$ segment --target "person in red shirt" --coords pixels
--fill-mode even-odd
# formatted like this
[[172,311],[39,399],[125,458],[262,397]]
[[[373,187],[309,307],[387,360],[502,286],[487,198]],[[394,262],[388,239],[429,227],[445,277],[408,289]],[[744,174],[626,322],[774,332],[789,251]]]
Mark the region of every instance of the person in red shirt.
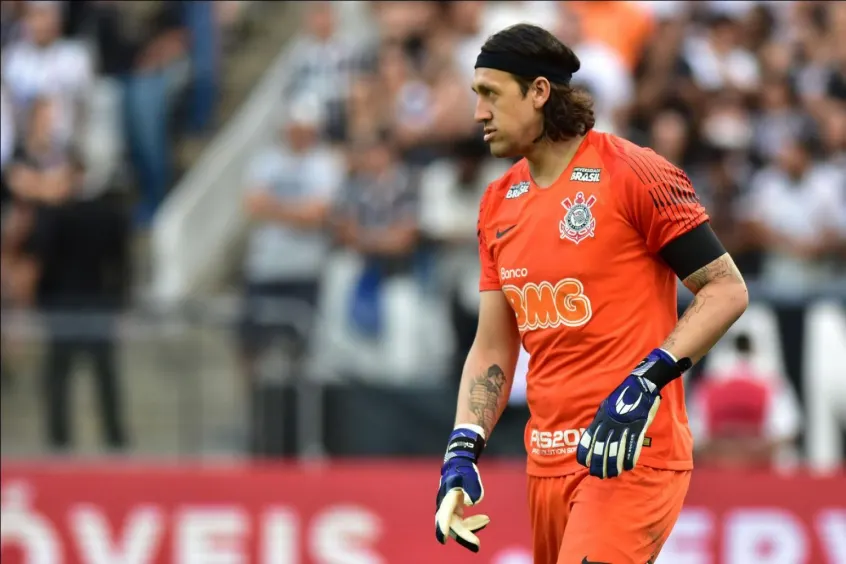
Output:
[[785,376],[776,367],[766,367],[759,361],[761,357],[749,334],[740,333],[733,336],[731,361],[716,366],[711,362],[688,400],[690,407],[690,424],[695,440],[694,458],[698,467],[707,466],[722,468],[761,469],[783,467],[795,463],[795,444],[801,426],[802,414],[795,392]]
[[[580,63],[574,52],[541,27],[519,23],[488,38],[477,60],[473,89],[477,94],[475,119],[484,126],[484,139],[495,157],[524,157],[489,187],[481,200],[478,224],[481,304],[477,333],[462,373],[454,430],[448,442],[437,500],[436,537],[444,544],[450,537],[475,552],[480,548],[476,532],[489,522],[484,514],[463,518],[464,507],[480,503],[484,494],[477,462],[507,402],[521,342],[530,356],[526,393],[531,415],[525,430],[530,515],[535,564],[645,563],[654,561],[681,511],[692,471],[692,444],[680,375],[705,354],[745,310],[749,300],[743,278],[709,226],[709,219],[686,175],[659,155],[613,135],[596,132],[590,96],[568,86]],[[696,296],[680,321],[677,314],[677,276]]]

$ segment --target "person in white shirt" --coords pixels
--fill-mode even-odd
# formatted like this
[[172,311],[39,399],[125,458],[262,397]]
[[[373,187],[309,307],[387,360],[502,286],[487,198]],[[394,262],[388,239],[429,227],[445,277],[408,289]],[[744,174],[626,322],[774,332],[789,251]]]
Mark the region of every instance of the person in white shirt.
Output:
[[25,38],[10,45],[4,55],[2,69],[2,80],[8,91],[18,130],[23,132],[24,116],[28,115],[30,104],[38,97],[49,95],[57,101],[57,137],[64,143],[70,143],[76,140],[83,130],[86,117],[87,100],[93,85],[94,75],[92,55],[81,43],[61,38],[62,7],[60,2],[40,0],[26,2],[24,24]]
[[712,14],[705,36],[690,36],[685,46],[685,57],[692,70],[695,83],[705,92],[712,92],[726,88],[733,88],[745,93],[751,93],[759,86],[760,78],[759,64],[755,56],[740,45],[739,26],[731,17],[725,14]]
[[776,163],[761,170],[752,179],[749,195],[745,202],[744,215],[764,250],[762,281],[774,292],[798,293],[816,290],[834,281],[836,261],[831,258],[846,242],[846,172],[827,162],[814,160],[811,149],[815,138],[809,133],[801,137],[792,137],[784,142],[778,151]]
[[[251,222],[244,265],[244,314],[241,326],[241,357],[249,391],[264,374],[258,373],[271,344],[283,343],[277,350],[287,350],[292,363],[302,360],[310,343],[311,327],[317,308],[320,281],[330,249],[330,241],[324,227],[333,202],[346,173],[344,160],[320,139],[319,133],[325,122],[325,108],[318,97],[296,99],[288,104],[281,137],[256,156],[246,169],[244,203],[245,211]],[[253,432],[252,450],[266,451],[268,447],[254,441],[265,434]]]

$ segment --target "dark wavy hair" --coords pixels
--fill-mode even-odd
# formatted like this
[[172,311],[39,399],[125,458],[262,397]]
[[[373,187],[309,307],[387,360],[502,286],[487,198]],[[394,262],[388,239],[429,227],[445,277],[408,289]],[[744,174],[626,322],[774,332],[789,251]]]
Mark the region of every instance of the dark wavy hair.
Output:
[[[568,73],[573,74],[579,70],[581,64],[574,52],[551,33],[540,27],[529,24],[519,24],[509,27],[489,37],[482,47],[482,51],[493,53],[503,53],[517,55],[560,68]],[[538,140],[546,138],[553,142],[566,140],[585,134],[595,126],[595,117],[592,97],[585,91],[566,84],[554,83],[550,81],[551,87],[550,96],[543,108],[543,130]],[[531,76],[513,75],[525,97],[534,80],[540,75]]]

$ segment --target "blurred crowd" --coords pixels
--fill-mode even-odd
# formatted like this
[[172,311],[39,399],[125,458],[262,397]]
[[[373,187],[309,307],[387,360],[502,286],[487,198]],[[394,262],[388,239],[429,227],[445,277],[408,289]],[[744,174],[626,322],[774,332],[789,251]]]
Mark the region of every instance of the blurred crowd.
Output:
[[[2,0],[2,12],[2,119],[2,303],[4,310],[35,310],[50,314],[47,329],[49,347],[44,367],[49,436],[54,447],[68,444],[68,397],[70,368],[80,352],[93,358],[107,442],[114,447],[126,441],[119,418],[114,332],[109,320],[93,326],[87,335],[74,315],[108,318],[124,306],[132,282],[131,235],[144,230],[178,175],[173,162],[174,143],[181,137],[206,133],[213,124],[219,91],[220,50],[233,41],[245,2]],[[3,374],[6,381],[10,350],[4,331]]]
[[[450,371],[456,379],[477,327],[478,267],[475,225],[479,199],[486,186],[512,163],[492,160],[472,119],[475,101],[470,86],[475,58],[486,37],[521,20],[547,27],[575,51],[582,63],[572,82],[593,94],[598,130],[615,133],[655,150],[688,172],[712,219],[713,226],[749,281],[773,294],[797,298],[843,286],[846,275],[846,41],[846,4],[838,2],[672,1],[648,2],[571,1],[549,2],[312,2],[304,10],[302,30],[294,42],[288,90],[284,93],[278,139],[253,161],[244,177],[245,209],[253,222],[243,265],[247,311],[243,355],[249,371],[261,346],[254,319],[271,299],[292,300],[308,310],[317,309],[326,258],[339,247],[359,260],[347,299],[335,302],[345,326],[360,336],[393,339],[387,293],[395,280],[413,281],[421,295],[446,303],[455,344]],[[788,421],[778,439],[796,436],[795,424]],[[386,346],[383,361],[397,349]],[[765,400],[759,417],[770,412]]]
[[[795,299],[846,287],[846,40],[846,4],[840,2],[706,1],[302,2],[300,31],[291,42],[286,91],[280,93],[277,136],[252,158],[243,176],[244,211],[251,221],[245,250],[238,256],[245,308],[239,331],[240,356],[250,392],[267,367],[268,350],[284,353],[285,363],[313,357],[314,336],[333,345],[341,370],[386,371],[396,381],[425,372],[457,379],[476,330],[478,301],[477,212],[482,191],[512,163],[491,158],[473,118],[475,98],[470,88],[475,58],[488,35],[524,20],[546,27],[575,50],[582,63],[572,82],[593,94],[598,128],[654,149],[687,172],[711,216],[713,226],[753,287]],[[175,142],[210,130],[222,80],[219,62],[249,4],[244,1],[2,1],[2,296],[4,310],[35,308],[51,312],[44,368],[47,428],[51,446],[69,445],[68,379],[73,359],[81,352],[93,358],[106,442],[114,448],[126,444],[112,315],[127,304],[132,234],[147,227],[178,174],[173,161]],[[731,366],[709,367],[713,380],[690,405],[707,455],[725,461],[747,452],[766,459],[799,434],[799,407],[780,375],[749,362],[756,345],[739,339]],[[714,412],[708,394],[726,394],[723,385],[750,401],[733,411],[744,415],[734,423]],[[80,312],[105,314],[94,338],[81,332],[74,320]],[[328,273],[339,254],[352,258],[343,284],[327,284]],[[760,444],[718,438],[725,428],[762,437]]]

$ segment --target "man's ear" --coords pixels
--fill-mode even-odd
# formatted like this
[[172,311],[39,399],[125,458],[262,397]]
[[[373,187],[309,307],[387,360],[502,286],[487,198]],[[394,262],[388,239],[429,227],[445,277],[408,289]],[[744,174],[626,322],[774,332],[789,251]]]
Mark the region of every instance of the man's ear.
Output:
[[539,110],[542,108],[549,98],[551,93],[551,85],[548,79],[542,76],[537,78],[533,81],[528,93],[532,96],[533,107]]

